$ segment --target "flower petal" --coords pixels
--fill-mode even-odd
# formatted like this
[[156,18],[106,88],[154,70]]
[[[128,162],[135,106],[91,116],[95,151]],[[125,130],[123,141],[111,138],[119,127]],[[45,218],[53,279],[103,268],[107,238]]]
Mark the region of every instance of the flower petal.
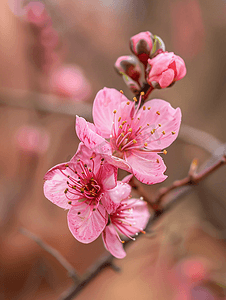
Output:
[[175,74],[173,69],[169,69],[165,71],[164,71],[160,77],[159,80],[159,85],[162,87],[160,88],[165,88],[167,87],[173,82]]
[[121,201],[128,198],[130,196],[131,192],[131,186],[129,184],[125,183],[121,182],[123,181],[119,181],[118,180],[117,185],[114,189],[108,191],[108,193],[112,201],[117,204],[120,204]]
[[104,162],[100,167],[98,174],[96,175],[97,181],[102,185],[104,191],[115,188],[117,184],[117,167],[114,166],[106,162]]
[[[167,102],[163,100],[159,99],[155,99],[146,102],[144,106],[150,108],[144,110],[142,106],[137,115],[141,118],[140,119],[139,125],[147,128],[147,124],[149,124],[148,129],[144,130],[141,136],[146,143],[148,143],[146,147],[150,150],[158,150],[163,149],[167,147],[176,139],[178,135],[181,122],[181,112],[180,108],[175,109]],[[151,134],[151,132],[153,129],[155,133]]]
[[162,173],[165,173],[166,167],[162,159],[157,153],[151,152],[138,151],[133,150],[131,154],[125,158],[132,168],[132,171],[135,177],[140,181],[146,184],[152,184],[159,183],[163,181],[168,177]]
[[[68,213],[68,225],[71,232],[75,238],[79,241],[83,243],[90,243],[96,239],[101,233],[108,222],[108,218],[107,213],[103,206],[99,205],[95,211],[90,211],[92,208],[82,201],[80,206],[73,206]],[[91,212],[91,217],[90,215]]]
[[108,142],[97,133],[94,125],[86,121],[84,118],[76,116],[76,132],[78,136],[78,137],[84,144],[86,146],[92,150],[98,153],[104,153],[111,154],[111,147],[109,142]]
[[117,237],[117,233],[116,230],[112,224],[108,225],[108,227],[107,225],[102,234],[103,241],[106,249],[114,256],[117,258],[121,259],[125,257],[126,255],[126,253],[123,248],[122,244]]
[[[67,209],[71,208],[72,207],[68,204],[68,200],[65,194],[65,190],[68,186],[67,185],[67,175],[71,176],[72,175],[72,171],[68,168],[65,167],[65,163],[54,166],[46,174],[44,178],[44,180],[46,180],[44,184],[44,193],[45,197],[51,201],[53,203],[62,208]],[[66,175],[66,176],[62,173],[63,171]],[[76,196],[73,197],[76,199]],[[70,161],[69,163],[66,164],[70,164]]]
[[[114,118],[118,119],[121,115],[120,114],[120,107],[123,102],[127,103],[128,99],[125,96],[115,89],[111,88],[104,88],[98,92],[95,98],[93,105],[93,117],[94,123],[101,135],[106,138],[109,138],[111,133]],[[114,115],[113,111],[115,110],[117,111]]]

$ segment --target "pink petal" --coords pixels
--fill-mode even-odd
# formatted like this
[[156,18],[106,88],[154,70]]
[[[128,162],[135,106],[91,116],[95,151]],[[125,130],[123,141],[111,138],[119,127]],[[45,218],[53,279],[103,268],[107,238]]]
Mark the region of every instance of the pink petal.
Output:
[[128,174],[130,175],[125,176],[122,180],[123,183],[129,183],[133,176],[133,174]]
[[154,59],[149,59],[148,62],[151,66],[151,71],[150,69],[149,77],[151,77],[155,75],[159,75],[164,71],[168,69],[169,64],[173,62],[174,54],[173,52],[167,53],[169,52],[163,52],[165,53],[161,53],[153,58]]
[[111,224],[107,226],[106,227],[102,234],[103,241],[106,248],[111,254],[117,258],[121,259],[125,257],[126,255],[126,253],[123,248],[122,244],[117,237],[117,234],[115,229],[113,225]]
[[112,201],[117,204],[120,204],[121,201],[128,198],[130,196],[131,192],[131,186],[129,184],[119,181],[118,180],[117,185],[114,189],[108,191],[108,193]]
[[133,218],[135,223],[134,226],[129,226],[127,225],[129,231],[134,233],[135,234],[141,230],[139,229],[144,230],[149,220],[150,216],[150,214],[148,208],[147,202],[141,200],[135,199],[131,199],[123,201],[128,205],[134,202],[135,200],[135,204],[133,204]]
[[179,80],[183,78],[186,74],[186,68],[184,60],[179,56],[176,56],[176,60],[175,60],[177,72],[177,77],[176,75],[175,80]]
[[101,203],[104,207],[108,213],[109,214],[110,214],[116,211],[117,208],[119,204],[115,203],[110,197],[109,192],[108,190],[107,192],[103,193],[101,200],[100,198]]
[[130,166],[125,160],[112,155],[108,156],[110,155],[104,155],[105,158],[107,162],[113,165],[118,168],[120,168],[129,172],[132,172],[132,170]]
[[[147,126],[149,123],[148,130],[143,136],[144,142],[147,142],[147,148],[150,150],[156,150],[163,149],[169,146],[176,139],[178,135],[181,122],[181,112],[180,108],[175,109],[171,107],[169,103],[163,100],[158,99],[154,99],[146,102],[144,107],[150,107],[150,111],[149,109],[143,110],[143,106],[139,111],[140,117],[140,121],[139,125],[143,127]],[[155,130],[154,134],[149,134],[154,128]],[[161,126],[160,128],[159,123]]]
[[151,152],[147,152],[134,150],[131,154],[126,157],[127,162],[129,163],[132,168],[133,173],[136,178],[140,181],[146,184],[152,184],[159,183],[163,181],[168,177],[162,173],[165,173],[166,167],[162,159],[157,153]]
[[167,87],[173,82],[175,74],[174,71],[175,70],[169,69],[165,71],[159,76],[159,81],[158,81],[160,86],[162,87],[160,88],[165,88]]
[[68,213],[68,225],[71,232],[75,238],[79,241],[83,243],[89,243],[97,239],[105,227],[108,221],[107,213],[103,206],[99,205],[97,209],[92,212],[91,216],[89,216],[91,212],[90,211],[91,207],[81,201],[81,206],[73,206]]
[[84,118],[76,116],[76,132],[78,136],[79,139],[89,148],[98,153],[105,153],[110,155],[111,153],[111,147],[109,142],[108,142],[97,133],[95,128],[94,125],[86,121]]
[[[57,165],[49,170],[46,174],[44,178],[46,180],[44,184],[44,193],[45,197],[58,206],[65,209],[69,209],[72,207],[68,204],[68,200],[66,197],[64,192],[67,187],[67,177],[62,174],[60,170],[62,170],[65,174],[70,175],[74,175],[70,169],[65,167],[65,163]],[[76,195],[75,198],[76,200]]]
[[115,188],[117,183],[117,167],[114,166],[109,164],[106,162],[104,162],[103,165],[100,166],[98,174],[96,176],[98,182],[102,184],[103,190],[107,190]]
[[[120,116],[121,111],[120,108],[122,103],[125,102],[125,104],[128,100],[125,96],[116,90],[112,88],[104,88],[98,92],[95,98],[93,105],[93,117],[94,123],[101,135],[106,138],[109,138],[111,133],[114,117],[117,121]],[[114,115],[113,111],[115,110],[117,111]]]

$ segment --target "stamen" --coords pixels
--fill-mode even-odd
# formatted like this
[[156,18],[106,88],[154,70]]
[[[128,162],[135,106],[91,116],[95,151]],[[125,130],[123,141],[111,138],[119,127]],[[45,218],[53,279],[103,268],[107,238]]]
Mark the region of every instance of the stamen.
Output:
[[158,111],[155,113],[158,115],[160,115],[160,112]]
[[165,135],[165,131],[162,131],[162,134]]
[[167,154],[167,150],[163,150],[163,154],[167,155],[165,154]]
[[121,94],[125,94],[124,93],[121,89],[120,92]]
[[176,132],[172,131],[173,132],[171,132],[173,136]]

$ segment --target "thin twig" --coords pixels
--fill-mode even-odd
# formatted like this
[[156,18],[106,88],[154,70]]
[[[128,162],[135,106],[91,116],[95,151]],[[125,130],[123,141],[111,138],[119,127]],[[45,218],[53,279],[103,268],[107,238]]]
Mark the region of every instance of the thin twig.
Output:
[[37,236],[26,229],[25,228],[21,228],[19,229],[20,233],[21,233],[34,241],[42,248],[47,252],[51,254],[52,256],[56,258],[59,263],[67,270],[69,276],[74,280],[75,284],[78,284],[79,281],[79,277],[77,273],[71,264],[55,249],[46,243],[44,242]]

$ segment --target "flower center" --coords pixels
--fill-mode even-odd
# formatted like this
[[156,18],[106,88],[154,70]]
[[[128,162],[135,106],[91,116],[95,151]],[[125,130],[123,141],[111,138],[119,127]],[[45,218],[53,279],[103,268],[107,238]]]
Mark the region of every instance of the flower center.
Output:
[[72,204],[72,201],[77,200],[79,200],[88,201],[90,205],[95,205],[99,202],[100,196],[101,187],[95,178],[95,176],[92,169],[87,167],[87,165],[82,162],[83,161],[78,160],[78,163],[74,165],[69,164],[71,165],[66,164],[65,166],[69,171],[70,176],[62,171],[61,171],[67,178],[67,187],[64,192],[69,202],[67,203]]

